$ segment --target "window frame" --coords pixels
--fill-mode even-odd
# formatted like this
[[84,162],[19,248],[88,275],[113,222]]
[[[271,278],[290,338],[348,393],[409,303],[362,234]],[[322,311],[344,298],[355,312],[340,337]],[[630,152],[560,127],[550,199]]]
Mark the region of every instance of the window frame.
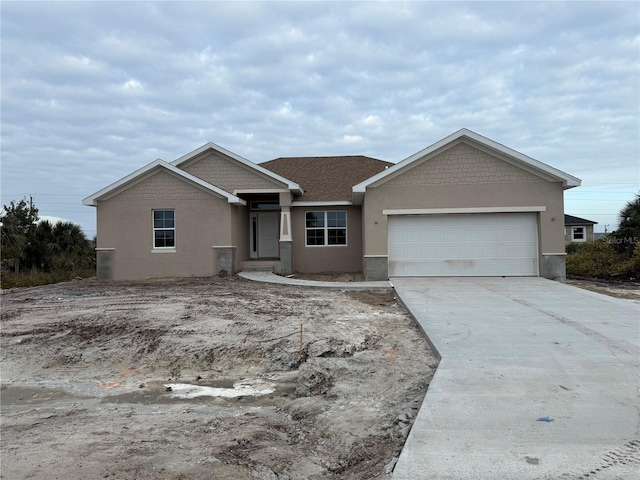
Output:
[[[348,214],[347,210],[306,210],[304,216],[305,247],[319,247],[321,248],[348,247]],[[310,213],[323,214],[323,227],[307,227],[307,214]],[[328,214],[331,213],[344,213],[344,227],[329,227]],[[329,244],[329,231],[333,230],[344,230],[344,243]],[[308,243],[308,232],[311,230],[323,232],[323,244],[316,245]]]
[[[152,209],[151,215],[152,219],[152,253],[171,253],[176,251],[176,224],[175,217],[176,217],[174,208],[159,208],[157,209]],[[156,231],[173,231],[173,246],[156,246]],[[161,226],[163,227],[156,227],[156,220],[155,216],[156,212],[173,212],[173,226],[171,227]]]
[[[573,226],[571,229],[571,236],[572,242],[586,242],[586,227],[582,226]],[[581,238],[577,238],[575,234],[581,235]]]

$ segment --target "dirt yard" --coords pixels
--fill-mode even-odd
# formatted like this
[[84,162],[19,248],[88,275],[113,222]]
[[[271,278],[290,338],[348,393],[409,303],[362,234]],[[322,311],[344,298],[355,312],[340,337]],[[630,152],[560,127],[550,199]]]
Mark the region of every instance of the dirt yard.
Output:
[[415,324],[389,291],[358,292],[266,285],[235,279],[194,279],[158,282],[128,283],[81,280],[45,287],[5,290],[1,298],[1,452],[0,479],[334,479],[388,479],[438,363]]
[[634,281],[609,281],[593,279],[575,278],[567,278],[566,283],[577,287],[618,298],[621,298],[633,301],[635,303],[640,303],[640,282]]

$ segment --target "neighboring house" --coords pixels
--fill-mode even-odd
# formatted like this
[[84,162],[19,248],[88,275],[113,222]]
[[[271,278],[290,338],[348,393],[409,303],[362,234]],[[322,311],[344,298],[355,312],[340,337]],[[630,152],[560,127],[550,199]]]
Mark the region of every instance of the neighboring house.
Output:
[[597,222],[565,214],[564,216],[565,234],[565,244],[581,242],[594,241],[594,226]]
[[580,180],[466,129],[462,129],[396,164],[361,156],[296,158],[279,158],[259,165],[211,143],[169,163],[159,159],[83,200],[83,204],[97,207],[97,261],[99,278],[131,279],[229,274],[266,263],[279,274],[362,271],[367,280],[385,279],[391,276],[539,276],[563,280],[565,273],[563,224],[563,190],[581,185]]

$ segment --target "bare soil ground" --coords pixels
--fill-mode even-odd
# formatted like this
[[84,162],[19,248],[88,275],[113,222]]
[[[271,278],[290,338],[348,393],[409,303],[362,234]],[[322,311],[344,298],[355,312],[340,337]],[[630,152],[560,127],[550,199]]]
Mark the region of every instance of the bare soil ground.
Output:
[[567,284],[576,286],[588,290],[618,298],[628,299],[636,303],[640,303],[640,283],[635,281],[617,281],[579,278],[578,276],[574,278],[568,278],[566,281]]
[[[342,291],[258,284],[236,279],[197,279],[150,282],[108,282],[81,280],[50,286],[3,291],[0,342],[1,380],[1,479],[332,479],[388,478],[424,396],[437,362],[415,324],[390,291]],[[275,388],[271,393],[256,396],[175,398],[165,385],[182,383],[230,390],[236,381]]]

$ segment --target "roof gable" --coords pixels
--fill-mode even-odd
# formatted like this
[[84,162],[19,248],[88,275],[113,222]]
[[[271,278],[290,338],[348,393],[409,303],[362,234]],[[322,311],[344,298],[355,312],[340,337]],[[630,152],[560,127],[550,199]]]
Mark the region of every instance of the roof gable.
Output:
[[579,179],[480,135],[467,129],[462,129],[407,158],[384,171],[358,184],[353,187],[354,199],[363,197],[367,187],[379,185],[425,161],[427,161],[450,148],[463,142],[511,164],[549,181],[561,181],[565,189],[576,187],[582,183]]
[[414,166],[408,169],[402,170],[385,181],[385,185],[392,186],[454,185],[474,184],[509,183],[525,183],[542,182],[546,180],[537,175],[494,156],[469,144],[464,141],[460,141],[434,156],[422,161],[415,162]]
[[158,159],[152,162],[97,192],[83,199],[83,204],[89,206],[97,206],[98,200],[107,199],[136,185],[156,172],[163,171],[170,173],[176,178],[189,183],[215,196],[226,198],[229,203],[239,205],[245,205],[246,203],[238,197],[227,192],[160,159]]
[[[222,166],[221,160],[226,160],[231,163],[227,168],[231,170],[228,181],[221,180],[227,185],[220,185],[231,192],[241,191],[247,189],[274,188],[278,187],[290,190],[295,193],[302,193],[302,189],[297,183],[264,168],[236,154],[210,142],[170,163],[176,167],[191,171],[194,175],[203,176],[210,182],[214,181],[216,167]],[[248,182],[245,189],[242,185],[234,185],[233,177],[243,179]],[[237,172],[247,172],[259,178],[253,181],[248,180],[247,176]],[[207,158],[212,165],[204,165],[199,162]]]
[[288,178],[292,179],[304,188],[304,194],[296,199],[297,202],[337,202],[352,203],[352,186],[394,165],[391,163],[364,156],[329,156],[327,157],[300,157],[278,158],[261,164],[264,168]]

